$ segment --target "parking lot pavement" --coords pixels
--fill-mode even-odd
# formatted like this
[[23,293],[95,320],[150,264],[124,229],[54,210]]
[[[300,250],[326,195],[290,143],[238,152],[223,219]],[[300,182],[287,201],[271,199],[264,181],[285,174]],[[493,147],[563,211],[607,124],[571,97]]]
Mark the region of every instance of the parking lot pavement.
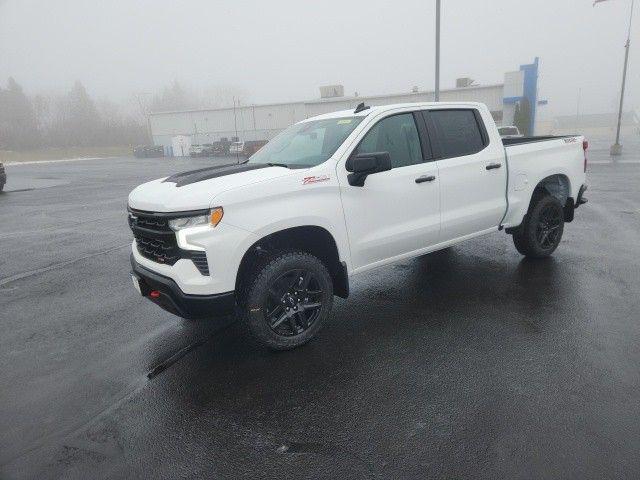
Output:
[[[125,213],[127,193],[142,181],[211,163],[207,160],[121,159],[8,167],[9,192],[0,195],[0,478],[461,478],[637,478],[640,473],[640,189],[639,163],[594,164],[589,170],[589,203],[579,209],[554,257],[543,261],[522,260],[506,234],[497,233],[433,255],[382,268],[353,278],[351,298],[336,301],[331,321],[314,341],[300,349],[276,354],[247,347],[231,318],[212,322],[183,322],[135,295],[129,276],[129,234]],[[640,159],[640,152],[626,155],[624,160]]]

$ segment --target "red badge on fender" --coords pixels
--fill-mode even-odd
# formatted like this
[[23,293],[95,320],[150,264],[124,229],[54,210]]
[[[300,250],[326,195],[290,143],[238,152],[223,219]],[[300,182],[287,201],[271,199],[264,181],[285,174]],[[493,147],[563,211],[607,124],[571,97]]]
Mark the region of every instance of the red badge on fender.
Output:
[[327,181],[330,179],[329,175],[322,175],[318,176],[314,176],[304,177],[303,180],[303,185]]

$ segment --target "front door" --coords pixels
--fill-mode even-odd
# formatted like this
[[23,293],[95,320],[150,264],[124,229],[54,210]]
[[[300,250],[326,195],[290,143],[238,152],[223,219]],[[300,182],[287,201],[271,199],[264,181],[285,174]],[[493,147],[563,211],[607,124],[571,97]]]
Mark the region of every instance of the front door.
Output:
[[436,163],[430,161],[430,149],[422,127],[419,135],[416,120],[423,121],[410,112],[385,117],[377,122],[364,136],[352,154],[380,152],[389,152],[393,168],[389,171],[368,175],[363,187],[349,186],[344,164],[339,165],[338,177],[340,181],[343,207],[351,251],[352,267],[355,272],[383,264],[436,243],[439,237],[440,221],[439,176]]

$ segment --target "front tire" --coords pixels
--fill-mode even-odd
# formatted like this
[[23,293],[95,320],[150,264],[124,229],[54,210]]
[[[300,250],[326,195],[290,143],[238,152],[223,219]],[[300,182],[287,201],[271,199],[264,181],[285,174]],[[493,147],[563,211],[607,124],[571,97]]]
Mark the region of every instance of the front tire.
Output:
[[514,244],[519,253],[529,258],[545,258],[551,255],[559,245],[563,234],[564,224],[564,211],[560,202],[554,197],[550,195],[543,195],[534,199],[533,203],[520,230],[513,234],[513,238]]
[[240,294],[240,320],[251,339],[256,343],[274,350],[286,350],[298,347],[308,342],[317,334],[331,311],[333,299],[333,287],[331,277],[325,265],[316,257],[308,253],[296,251],[278,253],[271,260],[255,269],[244,282],[246,286]]

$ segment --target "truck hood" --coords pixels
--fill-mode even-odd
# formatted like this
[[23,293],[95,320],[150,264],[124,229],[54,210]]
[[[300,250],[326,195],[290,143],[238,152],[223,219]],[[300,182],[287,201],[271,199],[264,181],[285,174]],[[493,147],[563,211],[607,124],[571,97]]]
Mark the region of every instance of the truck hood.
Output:
[[221,193],[235,188],[290,175],[292,171],[284,167],[254,164],[233,164],[188,171],[145,183],[137,187],[129,194],[128,203],[131,208],[148,211],[159,212],[176,212],[211,208],[214,197]]

